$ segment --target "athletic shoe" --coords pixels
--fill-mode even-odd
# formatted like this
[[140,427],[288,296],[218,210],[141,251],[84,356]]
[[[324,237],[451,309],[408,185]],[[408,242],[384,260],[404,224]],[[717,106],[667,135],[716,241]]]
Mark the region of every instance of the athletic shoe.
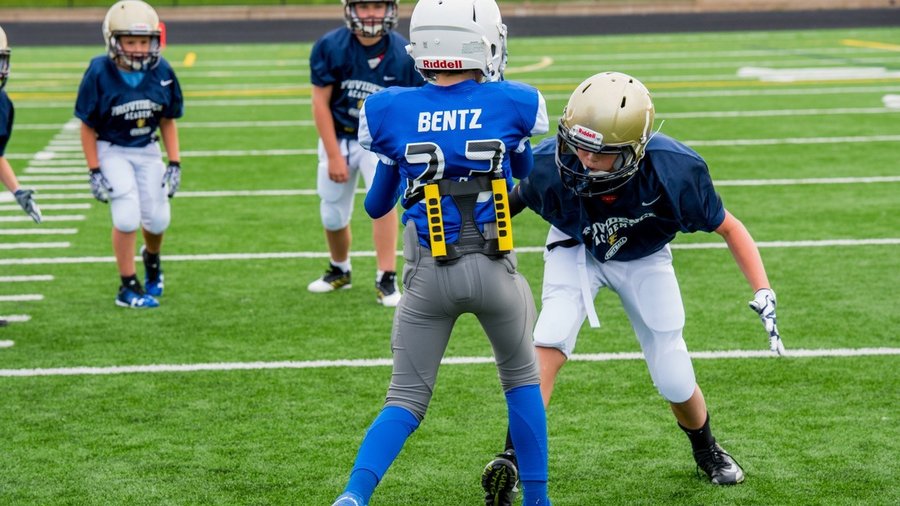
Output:
[[742,482],[744,478],[744,474],[742,469],[739,465],[718,443],[714,443],[707,448],[693,452],[694,457],[697,464],[699,477],[699,470],[703,470],[710,479],[713,484],[720,485],[734,485]]
[[390,271],[383,273],[381,281],[375,283],[377,302],[387,307],[396,307],[399,303],[401,298],[401,294],[398,288],[396,280],[396,272]]
[[482,474],[482,484],[485,494],[485,506],[513,506],[518,490],[518,476],[516,456],[513,448],[497,455],[495,459],[487,464]]
[[115,301],[116,305],[122,307],[128,307],[138,309],[151,308],[155,308],[159,306],[159,302],[153,297],[146,294],[139,284],[134,287],[129,287],[121,286]]
[[145,247],[143,245],[140,250],[145,268],[145,288],[146,294],[155,297],[159,297],[163,294],[164,284],[164,276],[161,267],[161,260],[158,269],[158,277],[151,279],[150,276],[150,271],[148,254]]
[[309,284],[307,288],[310,292],[317,293],[324,293],[342,289],[348,289],[352,287],[351,282],[351,272],[342,270],[338,267],[330,264],[328,269],[322,277]]
[[8,321],[5,319],[0,318],[0,327],[4,327],[8,325]]
[[338,497],[332,505],[333,506],[367,506],[365,502],[358,496],[350,492],[345,492]]

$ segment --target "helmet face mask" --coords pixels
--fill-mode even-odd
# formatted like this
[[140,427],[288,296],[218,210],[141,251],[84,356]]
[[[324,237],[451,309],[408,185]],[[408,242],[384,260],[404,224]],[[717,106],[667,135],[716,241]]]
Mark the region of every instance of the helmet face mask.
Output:
[[7,37],[1,26],[0,28],[0,90],[4,89],[8,76],[11,51],[8,45]]
[[[145,71],[156,67],[159,63],[161,48],[160,39],[161,35],[158,16],[151,6],[140,0],[122,0],[112,6],[105,17],[102,28],[108,56],[120,66],[132,71]],[[138,53],[126,51],[123,45],[123,37],[149,37],[149,46],[147,51]]]
[[[583,198],[614,192],[627,183],[639,170],[646,146],[651,136],[654,116],[654,109],[649,93],[642,83],[626,74],[608,72],[593,76],[581,83],[572,94],[559,122],[557,137],[556,162],[563,185]],[[585,160],[599,163],[601,167],[585,166]]]
[[[383,36],[394,29],[398,22],[398,4],[399,0],[341,0],[344,7],[344,15],[346,26],[354,33],[360,36],[373,38]],[[374,3],[386,5],[383,17],[367,17],[363,18],[358,15],[357,8],[360,4],[367,4]]]
[[414,59],[416,68],[426,79],[433,80],[435,71],[479,70],[487,81],[498,81],[502,79],[507,59],[506,37],[507,29],[501,18],[499,8],[494,0],[418,0],[410,21],[410,44],[406,49]]

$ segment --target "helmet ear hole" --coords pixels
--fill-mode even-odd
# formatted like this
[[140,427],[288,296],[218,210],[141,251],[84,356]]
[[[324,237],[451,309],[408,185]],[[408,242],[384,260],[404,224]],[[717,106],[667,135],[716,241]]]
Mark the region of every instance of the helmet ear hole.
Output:
[[626,103],[627,97],[624,97],[623,95],[622,100],[620,106],[620,108],[624,109],[626,107]]

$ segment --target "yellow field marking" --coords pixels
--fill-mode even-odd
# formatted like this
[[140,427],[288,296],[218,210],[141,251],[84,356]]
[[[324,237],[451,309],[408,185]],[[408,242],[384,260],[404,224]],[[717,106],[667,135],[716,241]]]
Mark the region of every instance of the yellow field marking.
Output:
[[518,67],[508,67],[505,71],[506,74],[511,74],[531,72],[542,70],[548,67],[553,64],[553,59],[545,56],[537,63],[529,65]]
[[844,45],[855,47],[860,47],[874,49],[881,49],[889,51],[900,51],[900,45],[869,41],[850,39],[845,39],[840,42]]
[[187,68],[192,67],[196,61],[197,57],[196,53],[194,52],[188,52],[185,56],[184,60],[183,61],[183,66]]

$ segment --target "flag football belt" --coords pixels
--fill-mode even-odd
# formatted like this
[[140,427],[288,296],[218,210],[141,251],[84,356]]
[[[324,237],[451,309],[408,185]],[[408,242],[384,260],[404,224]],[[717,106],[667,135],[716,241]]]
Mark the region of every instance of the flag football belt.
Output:
[[[430,244],[432,255],[438,262],[452,262],[467,254],[479,253],[495,257],[506,255],[513,249],[512,231],[510,218],[506,180],[502,178],[494,178],[483,176],[464,181],[440,180],[424,186],[424,202],[426,206]],[[478,195],[486,190],[491,192],[495,211],[496,237],[486,238],[479,229],[474,217]],[[460,211],[461,223],[458,240],[452,244],[446,243],[446,239],[440,202],[442,196],[450,196]]]

